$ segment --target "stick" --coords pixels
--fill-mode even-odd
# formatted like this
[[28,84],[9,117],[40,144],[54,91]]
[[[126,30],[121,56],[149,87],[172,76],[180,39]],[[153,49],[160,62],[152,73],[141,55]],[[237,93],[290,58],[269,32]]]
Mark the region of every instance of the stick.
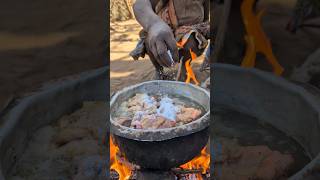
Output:
[[189,169],[191,170],[187,169],[182,169],[178,168],[176,169],[172,169],[172,171],[176,174],[197,174],[202,173],[203,169],[202,168],[198,169]]

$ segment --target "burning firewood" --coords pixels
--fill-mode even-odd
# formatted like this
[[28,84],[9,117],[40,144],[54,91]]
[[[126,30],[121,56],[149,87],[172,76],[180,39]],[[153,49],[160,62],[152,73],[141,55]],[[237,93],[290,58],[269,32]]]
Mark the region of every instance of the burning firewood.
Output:
[[[189,162],[183,165],[179,168],[175,168],[170,171],[176,176],[177,180],[206,180],[211,178],[209,173],[210,167],[210,156],[206,147],[202,150],[200,155]],[[136,180],[137,173],[140,169],[140,167],[129,162],[125,158],[121,153],[118,147],[113,143],[110,137],[110,157],[111,161],[110,178],[112,180],[120,180],[120,175],[122,178],[126,177],[130,180]]]

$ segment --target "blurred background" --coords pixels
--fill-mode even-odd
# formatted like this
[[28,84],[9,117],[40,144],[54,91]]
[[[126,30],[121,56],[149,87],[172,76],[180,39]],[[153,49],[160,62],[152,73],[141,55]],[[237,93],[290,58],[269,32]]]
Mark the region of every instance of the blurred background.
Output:
[[152,79],[154,73],[154,69],[148,57],[135,61],[133,59],[129,54],[135,47],[139,39],[139,32],[142,28],[135,19],[132,9],[132,0],[111,0],[110,3],[110,84],[111,94],[127,86],[131,85],[148,80]]
[[97,1],[81,0],[76,2],[71,0],[58,0],[44,1],[36,0],[31,3],[26,1],[14,2],[16,1],[2,0],[0,8],[0,112],[12,102],[17,99],[36,90],[46,83],[68,76],[107,65],[106,55],[107,19],[105,13],[105,5],[104,1]]

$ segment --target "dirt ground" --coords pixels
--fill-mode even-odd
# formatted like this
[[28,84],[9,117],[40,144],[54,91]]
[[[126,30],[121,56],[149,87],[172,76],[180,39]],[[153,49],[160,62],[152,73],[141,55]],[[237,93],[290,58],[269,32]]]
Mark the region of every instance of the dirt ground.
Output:
[[13,99],[35,90],[43,84],[51,80],[104,66],[106,62],[103,55],[106,50],[106,45],[104,41],[105,29],[107,20],[105,17],[105,6],[104,1],[98,1],[80,0],[75,3],[73,0],[33,1],[31,3],[26,1],[17,3],[9,0],[1,1],[0,12],[0,111]]
[[129,55],[130,51],[134,49],[138,40],[138,34],[141,29],[140,25],[134,20],[129,20],[127,21],[111,23],[110,27],[110,88],[112,93],[125,87],[134,84],[148,80],[151,80],[153,75],[154,69],[150,61],[146,58],[135,61]]

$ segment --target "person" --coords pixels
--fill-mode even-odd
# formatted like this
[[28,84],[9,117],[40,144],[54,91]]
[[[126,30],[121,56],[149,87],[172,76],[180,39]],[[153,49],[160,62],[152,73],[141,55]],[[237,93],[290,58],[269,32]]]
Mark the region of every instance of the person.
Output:
[[[133,11],[138,22],[144,29],[140,32],[140,39],[135,49],[129,54],[136,60],[146,55],[147,53],[156,70],[155,79],[165,79],[163,71],[163,67],[171,67],[180,61],[181,56],[188,58],[189,49],[191,48],[194,53],[198,56],[202,54],[208,44],[210,24],[209,23],[209,0],[136,0],[133,5]],[[188,36],[188,42],[184,48],[186,51],[179,51],[177,44],[179,41]]]

